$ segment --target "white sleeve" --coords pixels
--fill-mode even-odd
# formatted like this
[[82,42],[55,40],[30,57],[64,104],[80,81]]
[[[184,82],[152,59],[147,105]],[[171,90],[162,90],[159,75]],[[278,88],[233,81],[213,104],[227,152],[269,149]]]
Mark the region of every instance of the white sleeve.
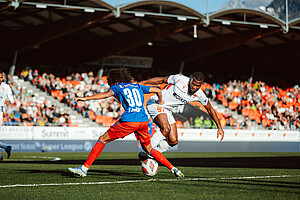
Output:
[[169,85],[170,84],[175,84],[181,77],[179,76],[182,76],[178,74],[176,75],[170,75],[167,81]]
[[12,105],[14,102],[14,98],[10,87],[7,85],[6,96],[11,103]]

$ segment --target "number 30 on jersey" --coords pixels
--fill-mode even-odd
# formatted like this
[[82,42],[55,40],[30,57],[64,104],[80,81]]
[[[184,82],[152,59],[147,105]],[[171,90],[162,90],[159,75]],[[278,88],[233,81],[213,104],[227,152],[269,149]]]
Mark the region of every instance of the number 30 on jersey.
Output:
[[134,106],[141,107],[143,104],[142,99],[138,90],[134,88],[131,90],[127,88],[125,89],[124,90],[124,94],[126,95],[127,99],[126,99],[129,104],[130,107],[136,107]]

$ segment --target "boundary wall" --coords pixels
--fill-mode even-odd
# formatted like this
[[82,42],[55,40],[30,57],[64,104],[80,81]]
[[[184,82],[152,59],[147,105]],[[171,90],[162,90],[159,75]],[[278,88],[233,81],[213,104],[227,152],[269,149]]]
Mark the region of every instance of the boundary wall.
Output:
[[[300,152],[300,131],[295,131],[249,130],[245,130],[225,129],[225,137],[221,143],[217,138],[217,129],[178,129],[179,144],[171,149],[172,151],[185,152]],[[12,146],[14,152],[39,152],[43,151],[62,152],[89,152],[101,134],[102,134],[109,128],[95,127],[42,127],[36,126],[32,127],[18,126],[6,126],[0,128],[0,141]],[[111,152],[138,152],[140,148],[134,134],[128,136],[110,143],[105,147],[104,151]]]

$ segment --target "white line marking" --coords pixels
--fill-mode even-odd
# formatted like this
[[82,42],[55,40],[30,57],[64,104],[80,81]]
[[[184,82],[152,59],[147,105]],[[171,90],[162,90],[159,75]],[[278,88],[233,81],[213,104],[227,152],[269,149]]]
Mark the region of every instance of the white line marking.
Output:
[[49,159],[51,161],[58,161],[62,159],[59,157],[51,157],[37,156],[23,156],[25,157],[32,158],[36,158]]
[[193,178],[173,179],[157,179],[137,180],[126,180],[122,181],[102,182],[91,182],[71,183],[59,183],[31,184],[25,184],[5,185],[0,185],[0,188],[4,188],[23,187],[29,187],[48,186],[61,186],[80,185],[94,185],[113,184],[133,183],[146,182],[162,182],[181,181],[195,181],[214,180],[229,180],[248,179],[256,179],[271,178],[275,178],[294,177],[300,177],[300,175],[280,175],[276,176],[263,176],[243,177],[231,177],[225,178],[227,177],[213,178]]
[[[9,161],[39,161],[37,160],[32,160],[33,157],[35,159],[46,159],[50,161],[58,161],[62,159],[59,157],[52,157],[36,156],[21,156],[24,158],[26,159],[9,159],[11,160]],[[25,158],[30,158],[32,159],[27,159]],[[45,161],[47,160],[43,160]]]

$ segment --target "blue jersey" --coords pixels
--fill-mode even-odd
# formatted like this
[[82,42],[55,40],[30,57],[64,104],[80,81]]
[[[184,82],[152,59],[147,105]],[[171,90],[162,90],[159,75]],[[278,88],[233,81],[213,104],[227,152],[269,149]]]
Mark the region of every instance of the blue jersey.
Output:
[[144,98],[143,94],[148,94],[151,87],[149,86],[145,86],[137,84],[127,83],[120,83],[115,85],[114,85],[110,88],[114,93],[114,95],[119,101],[122,105],[125,110],[121,117],[120,121],[129,122],[143,122],[148,121],[148,116],[145,111],[143,106],[144,102]]

